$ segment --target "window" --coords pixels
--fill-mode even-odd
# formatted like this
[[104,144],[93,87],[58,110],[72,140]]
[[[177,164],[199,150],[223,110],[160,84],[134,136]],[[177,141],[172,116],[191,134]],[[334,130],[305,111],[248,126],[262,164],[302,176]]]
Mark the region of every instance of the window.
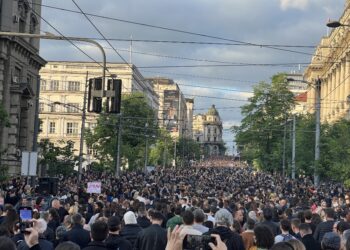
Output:
[[210,142],[210,137],[208,137],[208,142]]
[[72,135],[77,135],[78,133],[78,123],[70,122],[68,122],[67,125],[66,129],[66,133]]
[[214,142],[216,142],[216,137],[214,137]]
[[45,91],[46,89],[46,85],[47,87],[46,82],[46,80],[41,80],[40,83],[40,89],[41,91]]
[[208,134],[210,134],[211,130],[210,132],[210,128],[208,128]]
[[217,128],[215,128],[214,131],[215,135],[217,132]]
[[197,138],[197,142],[199,142],[200,138],[198,136]]
[[97,124],[95,123],[87,123],[87,128],[92,130],[96,128]]
[[79,104],[77,103],[67,103],[66,108],[68,113],[78,113],[79,111]]
[[44,103],[40,102],[39,105],[39,112],[43,112],[44,110]]
[[87,154],[91,156],[96,157],[97,155],[97,150],[92,148],[88,148],[87,150]]
[[26,27],[26,23],[24,19],[22,18],[20,18],[19,21],[19,32],[21,33],[25,33]]
[[74,81],[69,81],[68,84],[68,91],[80,91],[80,82]]
[[53,91],[58,91],[59,89],[59,81],[57,80],[51,80],[50,86],[50,90]]
[[20,82],[21,74],[21,70],[22,72],[21,68],[17,67],[15,67],[13,77],[13,81],[14,83],[18,83]]
[[54,134],[55,132],[55,122],[50,122],[49,125],[49,132],[50,134]]
[[50,112],[56,112],[57,111],[56,106],[56,104],[52,104],[54,103],[50,104]]

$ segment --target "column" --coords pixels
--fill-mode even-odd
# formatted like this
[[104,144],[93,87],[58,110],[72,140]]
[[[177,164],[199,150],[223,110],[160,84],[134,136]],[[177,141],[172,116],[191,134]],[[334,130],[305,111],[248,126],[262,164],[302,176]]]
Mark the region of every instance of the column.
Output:
[[[327,96],[326,100],[325,103],[326,101],[326,107],[328,116],[327,119],[329,120],[331,116],[331,109],[330,98],[331,100],[330,96]],[[332,82],[333,76],[331,72],[329,73],[328,74],[328,82],[327,91],[327,95],[330,93],[332,86]]]
[[336,76],[335,97],[334,104],[335,102],[336,114],[336,119],[338,119],[339,113],[340,104],[341,98],[340,92],[341,86],[341,64],[338,64],[336,70]]
[[330,99],[328,103],[329,107],[330,106],[331,117],[332,121],[334,119],[335,107],[334,103],[335,97],[334,89],[336,85],[336,71],[334,68],[332,71],[332,81],[331,88],[329,93],[329,97]]
[[349,94],[350,96],[350,61],[349,63],[350,57],[347,55],[346,54],[344,65],[345,63],[345,73],[344,90],[344,98],[345,103],[344,108],[344,113],[345,111],[347,115],[349,113],[348,109],[349,105],[347,102],[347,98]]
[[321,99],[325,96],[326,96],[327,89],[326,84],[327,86],[327,79],[323,79],[323,81],[321,83],[321,88],[320,99],[321,97],[320,104],[320,110],[321,114],[320,112],[321,122],[323,122],[324,121],[326,116],[325,101]]

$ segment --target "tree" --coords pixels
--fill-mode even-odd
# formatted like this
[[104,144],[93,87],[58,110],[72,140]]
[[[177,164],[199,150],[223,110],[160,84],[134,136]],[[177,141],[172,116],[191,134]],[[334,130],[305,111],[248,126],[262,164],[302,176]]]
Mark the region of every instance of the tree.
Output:
[[106,169],[114,169],[117,150],[118,134],[118,130],[121,129],[122,138],[121,139],[121,150],[120,155],[123,160],[124,164],[127,162],[130,169],[142,168],[144,163],[144,155],[146,144],[146,136],[149,144],[152,145],[155,141],[154,137],[157,137],[158,133],[158,125],[155,112],[148,104],[145,96],[141,93],[132,93],[122,95],[121,115],[117,115],[102,113],[97,119],[97,125],[92,132],[92,130],[87,130],[85,137],[88,147],[96,150],[98,163]]
[[[65,142],[60,140],[57,145],[51,142],[47,138],[40,141],[39,145],[41,152],[40,160],[39,161],[39,165],[42,169],[44,175],[48,174],[48,175],[53,177],[62,174],[66,176],[70,174],[74,171],[74,167],[77,166],[78,160],[80,158],[73,153],[77,150],[74,150],[74,141],[69,141]],[[58,145],[64,145],[61,147]]]
[[[191,161],[200,159],[201,151],[200,144],[191,138],[186,138],[182,137],[177,141],[176,154],[176,159],[177,165],[186,166],[188,166],[190,162]],[[171,151],[174,152],[174,146]]]
[[236,143],[242,148],[241,157],[251,163],[254,163],[256,168],[272,171],[280,170],[281,162],[281,157],[283,149],[283,139],[283,127],[288,113],[292,110],[294,103],[294,98],[293,93],[288,90],[286,80],[284,74],[277,74],[272,77],[271,83],[261,82],[255,87],[253,96],[249,99],[249,103],[243,106],[241,110],[243,117],[241,125],[232,127],[232,131],[236,134]]

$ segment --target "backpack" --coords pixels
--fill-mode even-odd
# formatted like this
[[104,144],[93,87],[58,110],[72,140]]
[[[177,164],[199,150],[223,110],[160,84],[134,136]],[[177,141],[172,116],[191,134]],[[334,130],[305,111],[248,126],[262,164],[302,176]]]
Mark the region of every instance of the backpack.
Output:
[[282,242],[284,242],[294,239],[294,237],[293,236],[289,234],[284,234],[286,235],[281,234],[281,235],[283,238]]

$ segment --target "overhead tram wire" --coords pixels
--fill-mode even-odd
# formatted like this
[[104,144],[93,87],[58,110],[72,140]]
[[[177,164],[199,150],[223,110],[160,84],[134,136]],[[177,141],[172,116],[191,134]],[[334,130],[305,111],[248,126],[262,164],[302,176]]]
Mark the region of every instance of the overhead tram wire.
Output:
[[[144,23],[132,21],[115,18],[84,12],[84,16],[89,16],[96,17],[104,19],[117,21],[136,25],[153,28],[165,30],[175,32],[191,35],[199,36],[209,38],[226,41],[253,46],[256,47],[273,49],[274,50],[282,51],[299,54],[307,55],[311,55],[313,56],[315,54],[310,53],[293,50],[276,47],[262,44],[247,42],[215,36],[199,33],[186,31],[178,29],[165,27],[162,26],[152,25]],[[82,14],[82,12],[77,11],[48,5],[40,4],[36,4],[44,7],[54,9],[62,11],[74,13],[78,14]],[[325,56],[321,56],[319,57],[323,57]],[[104,39],[106,39],[105,36]]]
[[[104,68],[104,67],[101,63],[97,61],[92,57],[85,52],[84,50],[79,47],[73,42],[69,39],[61,32],[56,28],[48,21],[39,14],[32,8],[31,7],[31,11],[53,29],[61,36],[67,41],[71,44],[86,56],[101,67]],[[105,70],[110,73],[108,70],[108,68],[105,69]]]

